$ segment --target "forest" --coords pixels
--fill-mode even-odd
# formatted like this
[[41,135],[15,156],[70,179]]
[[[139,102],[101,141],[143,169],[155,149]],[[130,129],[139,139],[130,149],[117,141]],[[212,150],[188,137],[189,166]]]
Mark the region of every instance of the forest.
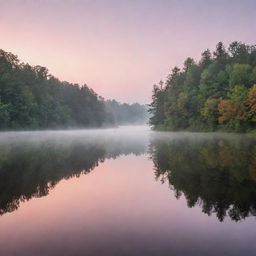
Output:
[[145,122],[147,114],[146,106],[135,103],[136,104],[119,103],[115,101],[106,101],[103,97],[99,96],[90,88],[85,84],[81,86],[77,84],[73,84],[65,81],[61,81],[49,73],[47,68],[40,66],[33,66],[20,62],[17,56],[4,50],[0,50],[0,130],[19,129],[44,129],[97,127],[117,125],[123,123],[123,117],[127,123],[132,123]]
[[131,104],[124,103],[120,103],[115,100],[107,100],[106,102],[105,100],[105,105],[107,116],[107,123],[115,123],[123,125],[132,123],[133,124],[146,124],[148,121],[149,116],[148,109],[147,107],[137,103]]
[[153,128],[157,130],[168,130],[175,131],[179,130],[198,131],[213,131],[244,132],[255,131],[256,125],[256,45],[247,45],[241,42],[235,41],[226,48],[222,42],[218,43],[213,53],[208,49],[203,52],[200,60],[196,61],[191,58],[187,58],[182,69],[174,67],[164,82],[160,81],[158,85],[154,85],[153,90],[152,101],[149,106],[149,110],[151,114],[150,123]]

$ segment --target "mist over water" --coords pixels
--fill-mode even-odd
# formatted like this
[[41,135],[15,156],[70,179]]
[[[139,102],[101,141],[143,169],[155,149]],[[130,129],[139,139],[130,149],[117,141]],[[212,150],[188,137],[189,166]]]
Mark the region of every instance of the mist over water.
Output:
[[125,126],[118,128],[87,130],[20,132],[0,132],[0,225],[2,231],[0,235],[0,255],[163,255],[213,255],[220,254],[231,255],[252,254],[256,248],[253,242],[255,236],[256,196],[256,139],[250,135],[153,132],[147,126]]

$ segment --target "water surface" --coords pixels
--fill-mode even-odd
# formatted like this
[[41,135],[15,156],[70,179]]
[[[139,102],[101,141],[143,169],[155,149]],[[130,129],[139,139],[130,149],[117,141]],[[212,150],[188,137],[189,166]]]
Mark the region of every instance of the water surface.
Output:
[[252,255],[256,249],[255,240],[256,190],[256,139],[246,135],[183,133],[167,133],[153,132],[144,127],[123,127],[118,129],[33,132],[9,132],[0,134],[0,255],[108,255]]

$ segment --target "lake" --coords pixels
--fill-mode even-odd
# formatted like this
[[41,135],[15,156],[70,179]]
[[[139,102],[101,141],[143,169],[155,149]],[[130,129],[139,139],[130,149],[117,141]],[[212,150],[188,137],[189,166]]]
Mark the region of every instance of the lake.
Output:
[[201,133],[184,133],[154,132],[145,127],[128,127],[98,130],[52,131],[24,132],[0,132],[0,255],[38,256],[61,255],[141,255],[254,255],[256,251],[255,237],[256,233],[256,138],[248,135]]

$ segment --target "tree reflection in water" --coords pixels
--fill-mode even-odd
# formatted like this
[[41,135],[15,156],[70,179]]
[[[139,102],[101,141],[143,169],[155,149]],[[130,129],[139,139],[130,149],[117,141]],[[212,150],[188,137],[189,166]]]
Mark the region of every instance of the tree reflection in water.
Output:
[[218,220],[223,221],[226,215],[236,222],[249,216],[256,216],[256,139],[245,135],[205,134],[183,133],[151,133],[150,144],[148,137],[148,131],[137,129],[132,133],[127,130],[110,129],[102,131],[50,132],[16,133],[2,133],[0,137],[0,215],[19,209],[20,202],[36,197],[45,196],[59,181],[90,172],[101,162],[107,159],[129,154],[139,155],[148,152],[155,166],[155,175],[159,179],[170,184],[170,188],[175,191],[175,195],[178,199],[183,194],[187,201],[188,207],[199,205],[204,213],[209,215],[216,213]]
[[28,200],[34,197],[41,197],[47,195],[52,188],[61,180],[88,173],[94,169],[99,163],[109,158],[115,158],[121,155],[133,154],[138,155],[146,152],[146,145],[147,141],[145,136],[140,136],[140,129],[135,133],[138,135],[124,136],[123,132],[116,133],[114,130],[110,129],[106,131],[99,131],[55,132],[11,133],[2,133],[0,139],[0,215],[19,209],[20,202]]
[[171,135],[167,133],[160,133],[151,139],[150,148],[150,152],[155,168],[155,174],[157,178],[168,182],[178,199],[183,194],[187,201],[188,208],[199,205],[204,213],[210,215],[215,212],[217,217],[222,222],[227,215],[236,222],[249,216],[256,216],[256,139],[245,135],[203,134],[190,134],[186,133],[178,135]]

